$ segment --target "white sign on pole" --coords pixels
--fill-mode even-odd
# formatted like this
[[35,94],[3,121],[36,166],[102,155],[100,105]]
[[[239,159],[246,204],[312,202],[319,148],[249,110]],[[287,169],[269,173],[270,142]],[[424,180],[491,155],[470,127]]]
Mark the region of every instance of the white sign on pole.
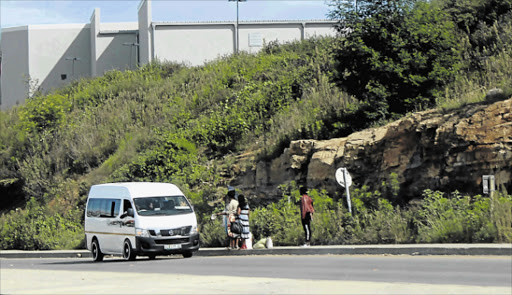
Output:
[[340,185],[346,189],[347,200],[348,208],[351,215],[352,213],[351,208],[351,204],[349,188],[352,184],[352,179],[346,168],[338,168],[335,174],[335,177],[337,181]]
[[335,175],[337,181],[342,187],[346,187],[346,186],[350,187],[352,184],[352,179],[346,168],[338,168]]
[[485,194],[489,194],[495,191],[495,176],[493,175],[483,175],[482,177],[483,193]]

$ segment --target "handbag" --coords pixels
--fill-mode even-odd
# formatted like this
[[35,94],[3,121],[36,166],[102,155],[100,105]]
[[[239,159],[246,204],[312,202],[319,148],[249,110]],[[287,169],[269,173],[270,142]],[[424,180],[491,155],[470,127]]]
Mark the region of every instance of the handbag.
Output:
[[231,222],[231,227],[230,225],[231,232],[237,234],[241,234],[243,229],[243,227],[240,221],[240,219],[236,219],[235,221]]

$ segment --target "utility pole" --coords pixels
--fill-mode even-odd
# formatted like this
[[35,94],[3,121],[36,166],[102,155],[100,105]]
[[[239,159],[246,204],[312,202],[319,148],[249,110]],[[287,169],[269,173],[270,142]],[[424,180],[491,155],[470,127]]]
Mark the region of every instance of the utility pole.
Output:
[[237,11],[236,16],[237,14],[236,23],[236,54],[240,53],[239,52],[239,16],[239,2],[245,2],[248,0],[227,0],[230,2],[236,2],[237,4]]

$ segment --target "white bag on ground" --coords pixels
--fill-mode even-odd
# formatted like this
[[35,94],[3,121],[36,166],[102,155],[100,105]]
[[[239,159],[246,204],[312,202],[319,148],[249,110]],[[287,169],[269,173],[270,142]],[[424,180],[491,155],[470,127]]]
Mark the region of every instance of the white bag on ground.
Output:
[[265,247],[266,245],[266,248],[273,248],[273,243],[271,237],[267,237],[266,243]]
[[253,249],[252,242],[252,234],[250,231],[249,236],[249,238],[245,240],[245,244],[248,250],[249,249]]

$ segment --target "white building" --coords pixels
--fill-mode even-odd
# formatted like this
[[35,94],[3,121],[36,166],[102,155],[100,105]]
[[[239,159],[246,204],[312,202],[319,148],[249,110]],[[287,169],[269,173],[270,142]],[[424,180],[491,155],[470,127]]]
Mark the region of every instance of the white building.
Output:
[[334,22],[329,20],[293,21],[262,21],[220,22],[191,22],[187,23],[167,22],[153,22],[151,15],[151,0],[142,0],[139,6],[138,23],[100,23],[100,9],[95,9],[88,24],[42,25],[32,25],[2,29],[0,48],[2,53],[0,90],[0,109],[5,110],[23,102],[37,89],[46,92],[64,85],[77,78],[103,75],[106,72],[115,69],[121,70],[134,69],[139,65],[147,64],[153,60],[185,62],[193,66],[202,64],[222,56],[235,53],[238,45],[240,51],[256,53],[268,42],[277,40],[281,43],[294,40],[300,40],[314,36],[335,35]]

